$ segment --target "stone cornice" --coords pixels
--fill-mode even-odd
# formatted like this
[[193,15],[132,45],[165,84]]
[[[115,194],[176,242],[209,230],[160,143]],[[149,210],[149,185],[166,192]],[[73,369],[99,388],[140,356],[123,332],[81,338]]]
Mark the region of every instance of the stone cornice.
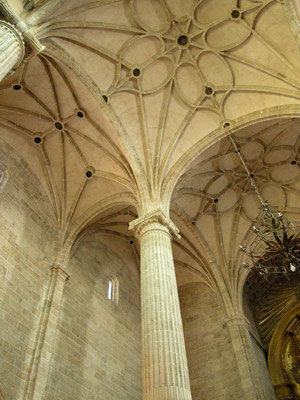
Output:
[[143,232],[144,228],[151,226],[152,223],[155,230],[155,225],[159,224],[166,228],[170,234],[180,240],[179,230],[171,220],[164,212],[161,207],[154,210],[144,215],[129,223],[129,229],[134,231],[137,238],[139,238]]

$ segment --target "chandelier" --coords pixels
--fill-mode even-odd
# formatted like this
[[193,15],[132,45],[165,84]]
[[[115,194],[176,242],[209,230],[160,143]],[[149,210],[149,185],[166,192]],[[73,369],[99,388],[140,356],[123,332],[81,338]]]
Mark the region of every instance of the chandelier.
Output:
[[266,200],[264,201],[256,184],[240,152],[231,135],[229,135],[231,141],[238,155],[250,181],[251,185],[254,189],[260,204],[260,214],[258,222],[253,228],[255,235],[253,240],[247,248],[241,245],[240,248],[250,259],[252,263],[244,262],[242,266],[252,271],[256,271],[261,275],[265,276],[268,274],[283,274],[287,276],[295,272],[300,270],[300,227],[299,222],[291,222],[280,212],[274,212]]

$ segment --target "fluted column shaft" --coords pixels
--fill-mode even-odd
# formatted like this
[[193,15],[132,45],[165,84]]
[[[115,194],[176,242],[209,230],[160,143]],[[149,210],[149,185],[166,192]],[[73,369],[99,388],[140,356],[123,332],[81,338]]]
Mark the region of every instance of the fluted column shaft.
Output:
[[9,72],[13,71],[24,61],[25,51],[25,44],[26,42],[27,54],[25,58],[29,58],[28,49],[31,55],[36,55],[43,51],[45,47],[39,40],[32,29],[23,21],[21,20],[19,15],[17,15],[11,7],[7,0],[0,0],[0,11],[6,21],[0,20],[0,83]]
[[258,370],[253,349],[251,344],[249,331],[248,329],[249,323],[243,316],[237,315],[232,315],[225,323],[230,333],[235,356],[244,392],[244,400],[267,400],[266,394],[264,392],[259,371]]
[[24,43],[21,36],[18,32],[13,26],[8,23],[4,21],[0,21],[0,81],[14,68],[18,66],[23,59],[24,55],[25,49]]
[[135,230],[140,241],[141,257],[142,339],[143,371],[143,400],[191,400],[191,395],[185,347],[175,272],[171,244],[171,231],[175,232],[177,228],[162,214],[160,209],[132,222],[130,228]]

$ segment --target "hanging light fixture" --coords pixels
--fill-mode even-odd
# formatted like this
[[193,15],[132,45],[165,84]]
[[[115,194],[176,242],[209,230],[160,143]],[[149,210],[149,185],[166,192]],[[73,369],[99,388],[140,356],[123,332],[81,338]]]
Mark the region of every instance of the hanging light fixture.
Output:
[[251,174],[238,148],[231,135],[228,135],[239,157],[249,179],[252,187],[253,187],[260,203],[260,214],[258,223],[253,226],[255,236],[248,248],[241,245],[240,248],[250,259],[251,263],[246,262],[242,263],[244,267],[251,270],[255,270],[261,275],[265,276],[268,274],[284,274],[287,276],[295,272],[300,272],[300,227],[299,222],[291,222],[280,212],[274,212],[266,200],[265,202],[254,180],[254,175]]

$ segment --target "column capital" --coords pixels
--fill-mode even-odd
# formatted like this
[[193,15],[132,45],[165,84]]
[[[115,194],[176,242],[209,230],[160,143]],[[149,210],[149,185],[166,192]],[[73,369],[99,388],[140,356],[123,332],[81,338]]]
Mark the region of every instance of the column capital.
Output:
[[[14,26],[15,26],[15,29],[33,51],[36,55],[43,51],[45,47],[38,39],[34,34],[28,25],[23,21],[20,18],[13,10],[8,3],[7,0],[0,0],[0,10],[8,22]],[[23,56],[24,58],[24,53]]]
[[247,328],[249,327],[250,323],[242,314],[234,314],[230,316],[229,317],[229,318],[224,321],[224,325],[229,327],[239,325],[239,326],[243,326]]
[[[25,45],[22,34],[21,33],[12,23],[2,20],[0,20],[0,26],[12,35],[15,39],[18,44],[19,50],[18,60],[14,66],[14,68],[16,68],[20,65],[23,60],[25,53]],[[1,7],[1,2],[0,5]]]
[[70,278],[70,277],[69,273],[68,273],[58,265],[53,265],[50,269],[52,274],[56,274],[58,277],[64,281],[68,281]]
[[140,239],[142,235],[146,232],[150,230],[157,230],[159,229],[169,233],[170,235],[180,239],[179,230],[171,220],[164,212],[162,208],[158,208],[134,220],[129,223],[129,230],[134,230],[136,237]]
[[16,24],[18,21],[18,19],[10,6],[7,1],[8,0],[0,0],[0,10],[7,20],[13,24]]

